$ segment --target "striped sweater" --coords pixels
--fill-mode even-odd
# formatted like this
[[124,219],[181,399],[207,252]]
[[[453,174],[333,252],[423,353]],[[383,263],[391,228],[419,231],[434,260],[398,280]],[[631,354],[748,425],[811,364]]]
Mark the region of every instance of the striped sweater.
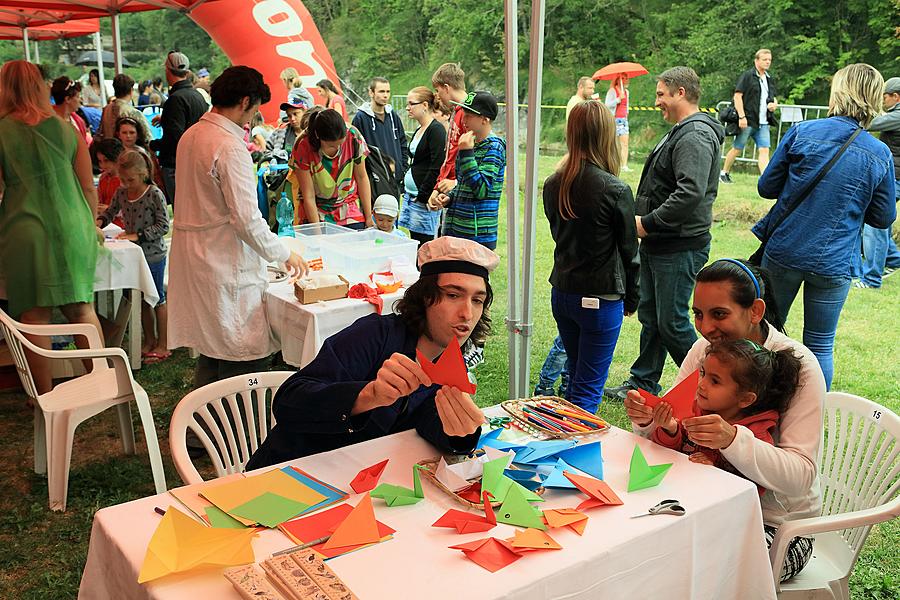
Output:
[[499,203],[503,188],[506,157],[506,145],[504,140],[492,133],[486,139],[476,143],[474,149],[459,151],[456,160],[457,186],[452,190],[444,224],[443,235],[467,238],[483,244],[496,243],[497,239]]

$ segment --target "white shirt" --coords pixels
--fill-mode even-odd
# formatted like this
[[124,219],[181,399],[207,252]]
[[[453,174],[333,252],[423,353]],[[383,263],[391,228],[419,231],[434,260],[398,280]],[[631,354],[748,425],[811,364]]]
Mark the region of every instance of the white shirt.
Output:
[[266,264],[273,261],[285,262],[291,253],[269,229],[258,208],[256,192],[257,181],[250,155],[243,140],[245,130],[221,115],[209,112],[187,130],[179,142],[176,164],[176,196],[169,270],[168,304],[169,308],[168,348],[190,347],[211,358],[234,361],[259,359],[277,351],[265,313],[264,296],[268,283]]
[[767,99],[769,90],[767,76],[764,72],[763,76],[759,76],[760,86],[759,126],[763,126],[767,125]]
[[[823,374],[817,360],[807,347],[770,327],[763,347],[776,351],[790,348],[801,360],[800,385],[773,432],[774,446],[756,438],[750,430],[740,425],[736,426],[737,434],[731,445],[721,451],[723,457],[747,478],[766,489],[760,499],[764,523],[776,526],[787,520],[792,520],[821,515],[821,493],[817,467],[823,431],[823,407],[826,390]],[[695,342],[682,364],[673,386],[699,368],[709,343],[702,337]],[[653,428],[652,424],[644,428],[633,426],[634,432],[648,438]]]

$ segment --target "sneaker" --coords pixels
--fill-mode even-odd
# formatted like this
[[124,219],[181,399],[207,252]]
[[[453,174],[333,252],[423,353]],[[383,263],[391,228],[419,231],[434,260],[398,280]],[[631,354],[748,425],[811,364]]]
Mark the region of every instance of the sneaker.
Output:
[[883,279],[897,272],[900,268],[894,267],[885,267],[884,272],[882,276]]
[[612,401],[620,402],[624,402],[628,391],[637,389],[629,382],[625,381],[621,386],[604,388],[603,392],[603,396]]
[[732,178],[731,178],[729,173],[725,172],[724,172],[719,175],[720,182],[727,184],[732,184],[733,182]]
[[533,394],[535,397],[542,396],[555,396],[556,394],[553,388],[552,384],[548,387],[539,387],[541,386],[536,387]]
[[853,287],[861,289],[877,289],[877,287],[872,285],[868,284],[861,280],[858,280],[853,283]]

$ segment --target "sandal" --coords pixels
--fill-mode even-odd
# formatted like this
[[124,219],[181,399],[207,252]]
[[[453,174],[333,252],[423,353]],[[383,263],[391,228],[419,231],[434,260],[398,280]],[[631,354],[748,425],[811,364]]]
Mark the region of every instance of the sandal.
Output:
[[164,361],[170,357],[172,353],[170,352],[149,352],[143,355],[143,362],[149,364],[153,364]]

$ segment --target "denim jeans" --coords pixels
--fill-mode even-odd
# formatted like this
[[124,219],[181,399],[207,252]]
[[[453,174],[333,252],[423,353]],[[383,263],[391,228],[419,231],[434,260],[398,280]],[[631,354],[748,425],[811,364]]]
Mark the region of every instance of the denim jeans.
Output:
[[175,167],[161,167],[162,179],[166,189],[164,190],[169,203],[174,206],[174,202],[176,190],[175,185]]
[[882,283],[882,277],[885,267],[900,268],[900,253],[892,237],[891,229],[878,229],[864,224],[863,233],[863,246],[864,256],[861,279],[868,286],[878,288]]
[[535,395],[555,395],[554,385],[557,379],[561,378],[558,396],[567,398],[569,381],[568,366],[568,358],[560,336],[558,335],[553,342],[539,374],[539,380],[535,390]]
[[638,318],[642,326],[640,337],[640,352],[630,371],[631,377],[625,384],[657,394],[662,390],[659,384],[667,352],[679,367],[697,338],[690,311],[690,301],[697,274],[707,261],[709,254],[709,245],[703,248],[666,254],[651,254],[640,250],[640,296],[638,308]]
[[[563,292],[552,288],[551,301],[553,315],[557,323],[558,331],[569,359],[569,373],[568,400],[590,412],[595,412],[602,398],[602,394],[624,317],[623,301],[610,301]],[[585,308],[586,304],[596,303],[597,308]]]
[[803,283],[803,300],[804,320],[802,341],[817,358],[825,378],[826,389],[830,389],[834,371],[833,346],[840,313],[847,297],[851,284],[851,278],[847,276],[822,276],[785,267],[764,255],[762,265],[770,274],[772,295],[780,316],[786,321],[791,306]]

